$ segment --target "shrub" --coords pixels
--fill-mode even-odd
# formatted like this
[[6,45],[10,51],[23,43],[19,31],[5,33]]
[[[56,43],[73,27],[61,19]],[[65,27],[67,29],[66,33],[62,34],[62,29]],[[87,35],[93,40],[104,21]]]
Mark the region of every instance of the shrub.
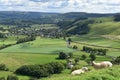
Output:
[[74,44],[73,49],[77,49],[79,48],[75,45]]
[[62,52],[60,52],[59,55],[59,59],[66,59],[68,56],[66,53]]
[[85,60],[87,57],[84,53],[81,57],[82,60]]
[[7,80],[18,80],[18,77],[14,75],[9,75],[7,78]]
[[71,58],[73,58],[73,53],[68,53],[68,56]]
[[88,56],[92,59],[89,60],[94,61],[96,59],[96,55],[92,53]]
[[120,56],[118,57],[113,60],[112,59],[112,63],[116,64],[120,64]]
[[62,69],[63,71],[65,67],[63,63],[58,62],[54,62],[49,64],[53,67],[54,74],[57,73],[61,73]]
[[37,38],[34,36],[27,36],[29,37],[18,39],[16,43],[17,44],[26,42],[33,41]]
[[74,59],[74,60],[77,65],[80,60],[80,57],[79,59],[78,57]]
[[78,66],[74,66],[71,70],[71,72],[75,70],[80,69],[80,67]]
[[108,50],[109,49],[101,49],[93,48],[85,46],[84,45],[82,51],[84,51],[88,53],[92,53],[103,56],[106,55],[106,54]]
[[5,64],[0,64],[0,70],[3,71],[8,71],[9,70],[6,66]]
[[42,65],[26,65],[19,68],[14,72],[17,74],[25,75],[33,77],[38,78],[46,77],[52,74],[58,73],[62,73],[60,72],[65,68],[63,63],[57,62],[54,62],[50,63]]
[[86,60],[85,58],[85,62],[88,64],[92,63],[91,62],[91,59],[87,58]]

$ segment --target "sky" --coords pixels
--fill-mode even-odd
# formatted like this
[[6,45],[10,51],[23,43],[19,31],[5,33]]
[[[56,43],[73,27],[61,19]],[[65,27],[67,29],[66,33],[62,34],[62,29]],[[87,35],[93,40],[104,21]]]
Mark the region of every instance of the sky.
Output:
[[0,0],[0,11],[26,11],[41,12],[50,12],[55,13],[53,12],[59,13],[74,12],[81,12],[96,13],[116,13],[120,12],[120,0]]

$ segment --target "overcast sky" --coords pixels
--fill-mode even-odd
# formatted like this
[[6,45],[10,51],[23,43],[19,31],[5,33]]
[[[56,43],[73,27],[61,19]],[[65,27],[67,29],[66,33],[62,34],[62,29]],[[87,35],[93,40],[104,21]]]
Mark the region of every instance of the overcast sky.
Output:
[[82,12],[97,13],[113,13],[120,12],[120,0],[0,0],[0,11],[30,11],[45,12],[58,12],[62,13],[69,12]]

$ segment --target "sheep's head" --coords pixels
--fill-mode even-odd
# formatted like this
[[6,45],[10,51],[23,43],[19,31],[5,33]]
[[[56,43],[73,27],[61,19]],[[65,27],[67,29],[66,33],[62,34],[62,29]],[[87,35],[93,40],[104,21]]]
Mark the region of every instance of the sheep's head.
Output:
[[90,64],[93,66],[95,63],[95,61],[91,61]]
[[83,72],[84,71],[88,71],[89,69],[86,67],[82,67]]

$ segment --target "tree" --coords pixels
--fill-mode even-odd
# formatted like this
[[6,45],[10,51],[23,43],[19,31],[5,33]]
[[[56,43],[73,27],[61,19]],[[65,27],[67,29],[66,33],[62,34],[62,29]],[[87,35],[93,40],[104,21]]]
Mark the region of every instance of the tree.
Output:
[[74,59],[74,60],[77,65],[80,60],[78,57]]
[[0,64],[0,71],[8,71],[9,70],[6,66],[5,64]]
[[4,35],[6,34],[0,33],[0,38],[8,38]]
[[70,39],[72,38],[68,38],[67,43],[68,41],[68,48],[70,45],[72,40]]
[[85,60],[87,57],[84,53],[81,57],[82,60]]
[[69,52],[71,53],[68,53],[68,56],[71,58],[73,58],[73,53]]
[[112,59],[112,63],[116,64],[120,64],[120,56],[119,56],[113,60]]
[[91,59],[87,58],[86,60],[85,58],[85,62],[89,65],[91,63]]
[[77,49],[79,48],[75,45],[74,44],[73,49]]
[[68,56],[66,53],[62,52],[60,52],[59,55],[59,59],[66,59]]
[[94,61],[96,59],[96,55],[92,53],[88,56],[92,59],[89,60]]

